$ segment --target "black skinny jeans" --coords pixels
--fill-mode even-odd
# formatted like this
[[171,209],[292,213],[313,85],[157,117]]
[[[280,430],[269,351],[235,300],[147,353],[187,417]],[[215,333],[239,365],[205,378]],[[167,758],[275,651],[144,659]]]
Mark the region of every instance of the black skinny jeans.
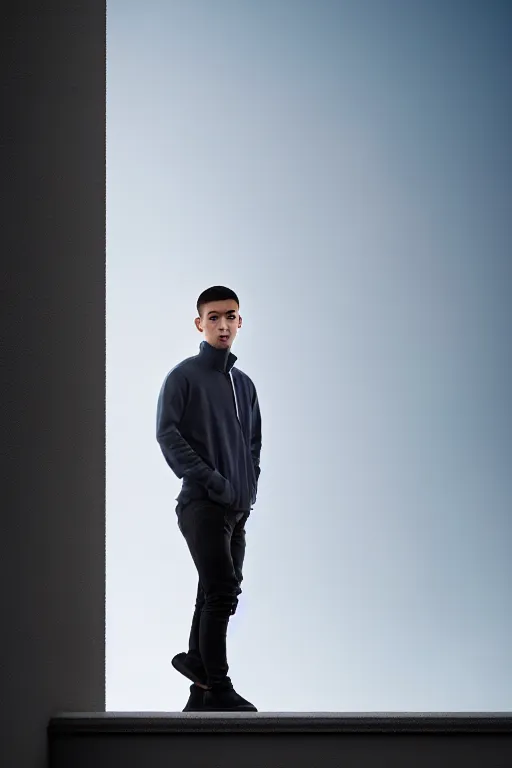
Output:
[[179,528],[186,541],[198,572],[199,580],[196,600],[189,640],[189,654],[203,662],[208,686],[215,685],[226,680],[228,669],[226,642],[229,617],[235,613],[241,591],[242,571],[245,553],[245,524],[251,512],[234,512],[208,500],[192,500],[183,505],[179,503],[176,509]]

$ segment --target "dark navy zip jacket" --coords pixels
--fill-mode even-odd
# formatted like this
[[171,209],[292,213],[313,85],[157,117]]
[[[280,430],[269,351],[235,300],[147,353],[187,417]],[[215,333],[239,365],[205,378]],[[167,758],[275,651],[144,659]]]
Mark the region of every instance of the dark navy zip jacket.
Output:
[[173,368],[167,376],[160,392],[157,411],[157,439],[168,465],[183,482],[177,501],[182,504],[192,499],[208,498],[233,510],[249,511],[255,502],[260,471],[261,431],[261,418],[256,389],[251,379],[234,365],[237,358],[229,349],[219,350],[202,341],[198,355],[188,358]]

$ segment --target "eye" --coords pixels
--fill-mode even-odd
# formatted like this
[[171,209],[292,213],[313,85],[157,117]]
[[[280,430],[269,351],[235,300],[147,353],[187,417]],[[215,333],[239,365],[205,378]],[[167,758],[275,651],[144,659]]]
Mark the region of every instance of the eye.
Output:
[[217,317],[215,316],[211,316],[210,319],[212,321],[216,321]]

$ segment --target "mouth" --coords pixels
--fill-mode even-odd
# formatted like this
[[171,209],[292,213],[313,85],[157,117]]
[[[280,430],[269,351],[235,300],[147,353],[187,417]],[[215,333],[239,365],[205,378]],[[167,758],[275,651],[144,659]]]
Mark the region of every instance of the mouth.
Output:
[[218,338],[221,343],[228,343],[229,339],[229,336],[227,335],[220,335]]

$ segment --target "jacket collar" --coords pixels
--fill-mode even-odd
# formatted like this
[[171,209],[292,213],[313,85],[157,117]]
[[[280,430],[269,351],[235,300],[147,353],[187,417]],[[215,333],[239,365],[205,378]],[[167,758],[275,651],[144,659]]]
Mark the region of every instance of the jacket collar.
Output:
[[205,341],[202,341],[199,348],[199,358],[202,363],[223,373],[229,373],[236,362],[237,358],[229,349],[217,349]]

